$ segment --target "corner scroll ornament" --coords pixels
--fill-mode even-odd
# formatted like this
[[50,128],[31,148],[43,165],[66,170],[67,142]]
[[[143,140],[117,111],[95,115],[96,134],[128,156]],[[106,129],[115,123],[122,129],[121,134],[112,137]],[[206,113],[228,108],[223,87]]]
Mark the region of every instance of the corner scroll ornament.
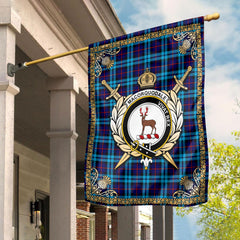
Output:
[[114,60],[113,60],[109,57],[118,54],[121,49],[118,47],[119,48],[114,48],[100,51],[100,52],[95,53],[95,68],[94,66],[95,72],[95,77],[99,77],[101,75],[102,71],[102,66],[104,66],[108,68],[109,70],[114,64]]
[[196,168],[193,173],[193,180],[188,179],[188,176],[185,176],[181,178],[180,185],[183,185],[185,189],[185,191],[181,190],[176,191],[173,195],[173,199],[174,198],[191,197],[200,195],[200,182],[201,172],[199,168]]
[[91,171],[91,184],[92,194],[97,196],[101,196],[115,198],[118,196],[117,192],[113,190],[108,190],[108,185],[111,185],[111,179],[107,176],[103,176],[103,178],[99,180],[98,179],[98,172],[96,168],[92,168]]
[[191,56],[193,60],[196,60],[197,56],[197,41],[196,43],[197,37],[197,33],[195,32],[183,32],[181,33],[177,33],[173,34],[173,39],[178,42],[183,40],[182,45],[179,46],[179,50],[181,54],[186,54],[186,53],[190,48],[191,50]]
[[[112,115],[110,123],[113,138],[117,145],[124,153],[122,157],[114,168],[116,169],[119,167],[131,157],[138,157],[142,156],[141,163],[143,163],[146,170],[151,162],[153,157],[161,156],[176,168],[178,168],[171,156],[169,152],[177,142],[180,136],[183,123],[183,114],[181,100],[177,97],[177,93],[182,89],[187,90],[183,83],[192,69],[190,65],[180,81],[174,76],[176,83],[175,87],[169,91],[164,90],[160,91],[153,89],[154,84],[156,80],[156,75],[152,73],[147,69],[144,74],[139,77],[138,82],[142,90],[134,94],[131,94],[127,96],[121,96],[118,92],[120,85],[119,83],[116,89],[112,89],[104,79],[102,83],[108,90],[111,94],[106,99],[114,98],[117,102],[112,111]],[[147,115],[148,113],[151,117]],[[151,119],[146,119],[147,117]]]

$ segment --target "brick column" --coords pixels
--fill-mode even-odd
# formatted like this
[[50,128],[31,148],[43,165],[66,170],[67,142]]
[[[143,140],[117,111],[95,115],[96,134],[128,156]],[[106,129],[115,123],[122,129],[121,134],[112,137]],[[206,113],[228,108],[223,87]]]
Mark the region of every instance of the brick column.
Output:
[[[89,234],[90,222],[89,218],[77,218],[77,230],[76,228],[77,234],[77,240],[89,240]],[[90,208],[90,203],[85,201],[79,201],[81,202],[77,202],[77,209],[83,210],[89,212]]]
[[96,206],[95,209],[95,239],[98,240],[108,240],[108,209],[106,207],[102,206]]
[[117,212],[113,211],[111,213],[111,223],[112,227],[111,229],[112,237],[111,235],[112,239],[113,240],[118,240],[118,225],[117,218],[118,220]]
[[150,240],[150,226],[141,226],[141,240]]

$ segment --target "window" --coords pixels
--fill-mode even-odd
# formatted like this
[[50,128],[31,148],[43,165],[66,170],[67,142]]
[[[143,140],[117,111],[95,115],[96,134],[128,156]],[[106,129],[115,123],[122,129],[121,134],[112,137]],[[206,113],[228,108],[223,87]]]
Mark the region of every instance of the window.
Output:
[[45,240],[49,240],[49,194],[46,193],[42,191],[38,190],[36,190],[35,195],[35,199],[39,201],[41,209],[40,208],[41,214],[41,219],[42,225],[40,229],[41,231],[42,239]]

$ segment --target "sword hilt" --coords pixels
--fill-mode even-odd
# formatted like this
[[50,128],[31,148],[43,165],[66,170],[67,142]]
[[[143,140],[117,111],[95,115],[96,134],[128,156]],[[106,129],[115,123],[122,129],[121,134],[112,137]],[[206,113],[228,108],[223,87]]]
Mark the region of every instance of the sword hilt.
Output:
[[173,91],[175,91],[177,94],[180,89],[188,90],[188,88],[183,85],[184,80],[185,80],[190,72],[191,72],[192,68],[190,65],[187,69],[187,70],[183,76],[180,80],[177,79],[175,75],[174,74],[174,78],[176,82],[175,88],[174,86]]
[[116,89],[112,89],[107,83],[104,79],[102,82],[102,86],[103,85],[107,88],[110,93],[111,94],[107,97],[106,98],[107,100],[111,98],[112,97],[114,97],[117,102],[118,100],[121,96],[118,92],[118,90],[120,86],[120,85],[119,83]]

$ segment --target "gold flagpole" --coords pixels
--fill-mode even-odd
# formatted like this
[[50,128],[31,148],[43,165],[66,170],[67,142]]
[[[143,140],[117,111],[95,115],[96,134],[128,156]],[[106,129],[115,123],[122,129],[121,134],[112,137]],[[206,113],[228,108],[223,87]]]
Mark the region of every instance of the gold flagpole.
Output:
[[10,77],[13,77],[15,73],[19,70],[23,69],[29,66],[41,63],[55,59],[63,57],[74,54],[79,53],[85,51],[86,51],[90,48],[89,47],[85,47],[83,48],[82,48],[70,51],[64,53],[58,54],[51,56],[35,60],[27,62],[16,64],[18,65],[14,65],[10,63],[7,64],[7,72]]
[[28,66],[44,62],[55,59],[63,57],[74,54],[79,53],[85,51],[86,51],[90,48],[89,47],[86,47],[78,49],[63,53],[47,57],[32,61],[28,62],[25,62],[24,65],[27,66]]
[[[37,64],[55,59],[78,53],[85,51],[86,51],[90,48],[88,47],[85,47],[78,49],[55,55],[39,59],[14,65],[10,63],[9,62],[7,67],[8,69],[8,75],[12,77],[13,77],[15,73],[19,70],[29,66],[32,65]],[[212,14],[204,16],[204,21],[208,21],[215,20],[219,19],[220,15],[219,13],[215,13],[213,14]]]

